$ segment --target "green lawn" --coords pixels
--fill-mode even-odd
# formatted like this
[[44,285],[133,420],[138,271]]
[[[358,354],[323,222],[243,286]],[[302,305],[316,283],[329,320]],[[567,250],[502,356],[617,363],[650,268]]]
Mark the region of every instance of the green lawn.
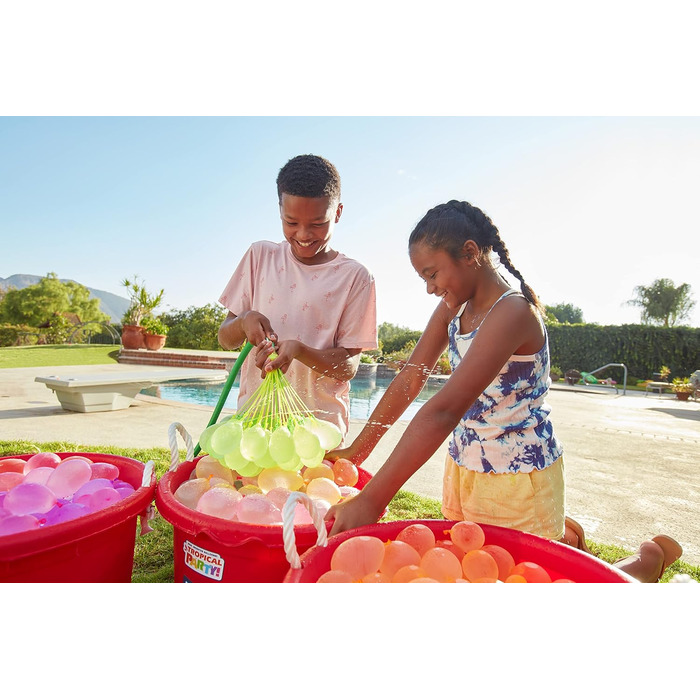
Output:
[[[137,535],[132,582],[173,582],[173,532],[171,524],[158,515],[152,523],[153,531],[144,536]],[[164,448],[139,449],[135,448],[122,448],[110,445],[97,447],[64,442],[34,443],[23,441],[0,441],[0,457],[41,451],[58,452],[93,452],[126,456],[144,462],[154,460],[157,477],[162,476],[169,468],[171,456],[170,451]],[[442,519],[439,501],[401,490],[390,504],[385,521],[420,519]],[[632,552],[615,546],[603,545],[587,540],[587,544],[593,553],[603,560],[610,563]],[[662,581],[667,582],[677,573],[689,574],[694,580],[700,582],[700,568],[678,561],[665,572]]]
[[35,346],[0,347],[0,369],[31,367],[58,366],[109,364],[116,363],[120,346],[116,345],[39,345]]

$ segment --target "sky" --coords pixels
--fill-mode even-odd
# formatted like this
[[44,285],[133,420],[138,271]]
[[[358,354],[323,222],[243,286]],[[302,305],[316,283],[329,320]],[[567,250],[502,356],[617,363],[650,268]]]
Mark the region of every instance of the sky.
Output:
[[56,275],[125,297],[122,279],[138,275],[150,291],[165,290],[162,311],[216,303],[242,253],[256,240],[282,241],[275,182],[280,167],[295,154],[312,153],[327,157],[341,172],[343,210],[331,247],[366,264],[376,279],[378,320],[421,331],[438,301],[430,296],[408,260],[407,239],[414,225],[431,206],[453,199],[469,201],[491,216],[508,248],[513,262],[545,304],[569,303],[581,309],[585,321],[603,324],[639,323],[640,309],[625,303],[635,296],[634,288],[663,277],[691,285],[696,305],[687,323],[700,327],[700,255],[697,201],[700,190],[700,117],[445,116],[190,116],[75,116],[0,117],[0,237],[7,243],[0,258],[0,278],[15,274]]

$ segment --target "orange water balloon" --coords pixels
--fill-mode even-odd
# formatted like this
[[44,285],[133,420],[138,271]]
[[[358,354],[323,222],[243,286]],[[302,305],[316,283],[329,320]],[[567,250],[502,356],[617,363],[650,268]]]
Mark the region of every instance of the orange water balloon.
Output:
[[504,581],[509,576],[512,569],[515,565],[514,557],[504,548],[498,545],[492,544],[485,544],[481,549],[491,555],[498,565],[498,579]]
[[346,571],[354,580],[358,580],[370,574],[378,571],[384,556],[384,543],[378,537],[359,535],[350,538],[340,543],[333,553],[331,559],[331,569]]
[[472,580],[471,583],[497,583],[500,581],[496,578],[488,577],[482,577],[477,579],[476,578],[473,582]]
[[380,571],[372,573],[362,578],[361,582],[366,583],[390,583],[392,578],[388,576]]
[[406,583],[418,577],[425,577],[425,573],[418,565],[406,565],[408,566],[401,567],[394,575],[392,579],[392,583]]
[[409,581],[409,583],[441,583],[438,580],[430,577],[418,577]]
[[468,551],[463,558],[461,564],[464,575],[469,581],[474,582],[478,579],[487,578],[494,579],[498,579],[499,569],[496,560],[487,552],[481,549]]
[[407,526],[400,531],[396,537],[396,540],[405,542],[410,545],[422,556],[431,548],[435,546],[435,536],[432,530],[424,524],[416,523]]
[[332,468],[335,482],[340,486],[355,486],[359,479],[359,473],[355,465],[350,461],[341,457],[333,463]]
[[445,549],[438,547],[433,547],[424,554],[421,559],[420,566],[425,572],[427,576],[441,582],[453,582],[458,578],[462,578],[462,567],[458,558],[451,552]]
[[522,575],[516,574],[511,574],[505,579],[504,583],[528,583],[527,579],[525,579]]
[[329,570],[321,575],[316,582],[319,583],[352,583],[353,581],[352,577],[346,572],[338,570]]
[[559,578],[554,580],[553,579],[552,583],[574,583],[576,582],[568,578]]
[[421,557],[415,549],[407,543],[402,541],[390,541],[384,544],[385,550],[383,560],[379,571],[388,576],[390,581],[399,569],[412,564],[416,566],[420,564]]
[[466,552],[453,543],[451,539],[436,539],[435,547],[440,547],[446,549],[450,551],[461,561]]
[[304,468],[301,474],[304,482],[308,484],[311,481],[316,478],[326,478],[334,481],[334,474],[332,469],[323,463],[317,466]]
[[456,545],[466,553],[470,551],[481,549],[485,542],[485,536],[482,528],[476,523],[469,521],[461,521],[454,524],[450,530],[450,538]]
[[520,575],[524,577],[528,583],[551,583],[552,579],[546,570],[541,566],[533,562],[523,561],[514,566],[510,573],[513,575]]

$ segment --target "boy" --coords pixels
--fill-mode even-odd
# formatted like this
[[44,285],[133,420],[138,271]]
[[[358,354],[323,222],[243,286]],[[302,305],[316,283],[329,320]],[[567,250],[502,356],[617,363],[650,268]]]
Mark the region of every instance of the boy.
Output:
[[[280,368],[306,405],[317,417],[335,423],[346,435],[349,422],[349,382],[356,374],[361,350],[377,348],[375,283],[371,273],[361,264],[330,248],[330,240],[343,209],[340,199],[340,177],[335,167],[325,159],[315,155],[300,155],[290,160],[280,171],[277,178],[278,199],[285,242],[255,242],[244,255],[219,300],[230,311],[219,329],[219,342],[224,349],[238,348],[247,340],[256,346],[255,361],[247,360],[242,366],[238,406],[242,406],[259,385],[265,373]],[[274,348],[279,356],[274,360],[267,359]]]

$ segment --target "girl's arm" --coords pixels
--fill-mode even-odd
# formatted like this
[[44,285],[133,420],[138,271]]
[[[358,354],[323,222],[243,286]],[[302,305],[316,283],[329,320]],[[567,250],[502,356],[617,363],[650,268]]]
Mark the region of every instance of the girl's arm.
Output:
[[513,354],[537,346],[535,352],[541,348],[544,338],[541,323],[529,304],[520,297],[505,299],[494,308],[483,323],[463,360],[440,391],[421,408],[406,429],[393,452],[382,467],[369,481],[359,494],[329,510],[326,519],[335,520],[330,535],[376,521],[399,489],[435,452],[449,435],[467,410],[490,383]]
[[360,433],[349,447],[329,453],[327,458],[334,460],[342,457],[351,461],[358,466],[367,458],[381,438],[419,394],[448,342],[447,326],[451,318],[451,313],[442,302],[433,313],[424,332],[419,339],[407,363],[391,382]]
[[[349,348],[339,347],[324,349],[317,349],[295,340],[280,341],[276,347],[270,342],[260,346],[256,364],[263,370],[263,378],[266,373],[276,369],[286,372],[292,360],[296,359],[320,374],[341,381],[349,381],[355,376],[359,363],[361,348]],[[273,360],[265,360],[274,349],[277,354],[277,358]]]

